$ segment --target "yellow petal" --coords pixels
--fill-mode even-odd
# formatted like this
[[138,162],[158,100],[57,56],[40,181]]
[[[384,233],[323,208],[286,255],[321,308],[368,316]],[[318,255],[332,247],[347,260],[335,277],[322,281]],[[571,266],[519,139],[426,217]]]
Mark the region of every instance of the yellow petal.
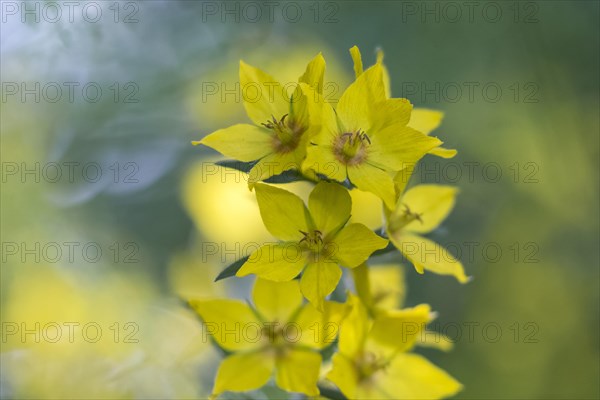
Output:
[[319,350],[333,344],[339,333],[341,323],[349,311],[349,305],[330,301],[325,301],[322,313],[309,303],[305,305],[294,320],[293,323],[300,333],[298,338],[296,344]]
[[340,133],[338,126],[337,117],[332,107],[328,104],[324,104],[320,110],[320,118],[318,130],[317,129],[308,140],[306,160],[302,163],[302,169],[306,174],[306,171],[312,171],[343,183],[346,178],[346,168],[335,156],[333,150],[333,144]]
[[353,46],[349,51],[351,55],[354,65],[354,70],[356,79],[357,78],[363,73],[363,68],[362,57],[359,49],[357,46]]
[[[416,130],[428,135],[441,124],[444,114],[440,111],[421,108],[417,108],[412,111],[410,121],[408,125]],[[447,159],[452,158],[457,154],[457,151],[453,149],[448,149],[441,147],[436,147],[427,153]]]
[[448,215],[454,206],[458,190],[456,187],[440,185],[426,184],[411,187],[401,198],[398,209],[391,215],[390,225],[393,225],[393,219],[402,215],[406,210],[406,206],[414,213],[420,214],[421,221],[414,220],[403,227],[403,231],[409,231],[419,233],[427,233],[437,228]]
[[350,194],[352,201],[351,222],[361,223],[373,230],[381,228],[384,223],[383,219],[384,215],[383,212],[382,201],[375,195],[371,193],[359,190],[351,190]]
[[331,146],[336,138],[341,134],[341,130],[338,124],[338,118],[333,107],[328,104],[323,104],[321,111],[321,120],[319,121],[320,129],[310,141],[312,143],[324,146]]
[[331,370],[327,375],[327,379],[334,383],[348,399],[356,399],[357,388],[359,376],[352,360],[348,358],[343,354],[338,353],[333,356],[332,361],[333,366]]
[[344,182],[347,177],[346,166],[339,161],[335,156],[331,145],[310,145],[307,149],[307,155],[302,165],[302,171],[311,171],[318,174],[323,175],[330,179],[340,182]]
[[289,112],[289,97],[282,85],[269,75],[259,69],[240,61],[240,82],[244,104],[247,114],[252,121],[257,125],[266,122],[274,117],[279,120]]
[[322,94],[323,90],[324,74],[326,65],[325,60],[320,52],[314,59],[309,62],[303,75],[299,78],[299,82],[305,83],[317,91],[317,93]]
[[462,263],[454,258],[450,252],[431,240],[416,235],[404,234],[391,234],[390,239],[394,244],[402,253],[414,266],[418,273],[423,273],[425,269],[436,274],[453,276],[461,283],[466,283],[471,279],[465,275]]
[[404,126],[408,124],[411,117],[411,114],[413,107],[409,100],[402,98],[393,98],[391,99],[387,99],[379,104],[375,111],[376,117],[372,130],[377,130],[385,128],[385,127],[398,124]]
[[327,262],[324,259],[311,263],[306,267],[301,279],[301,290],[305,298],[310,301],[313,306],[323,313],[324,310],[324,302],[326,296],[333,292],[341,278],[342,272],[337,263]]
[[[305,93],[312,93],[307,89],[303,90],[300,84],[296,86],[290,99],[290,109],[288,118],[289,118],[288,122],[291,126],[295,126],[308,127],[310,122],[309,117],[309,99]],[[308,86],[303,84],[304,87]]]
[[367,310],[358,297],[352,294],[348,294],[347,304],[351,307],[349,314],[343,321],[340,330],[338,348],[340,353],[348,357],[353,358],[358,354],[362,352],[367,338],[367,334],[371,326],[367,312]]
[[368,132],[371,126],[373,119],[373,110],[377,109],[377,104],[381,99],[385,98],[385,91],[383,83],[382,72],[381,66],[377,64],[368,69],[355,80],[343,93],[337,106],[337,113],[344,126],[345,132],[354,132],[360,129]]
[[430,319],[430,315],[431,311],[428,305],[423,304],[415,307],[399,310],[387,310],[378,314],[375,319],[371,330],[369,333],[369,339],[396,351],[405,351],[413,347],[414,344]]
[[255,283],[252,294],[254,303],[259,313],[269,321],[274,321],[287,322],[293,314],[302,304],[303,297],[300,290],[298,281],[294,280],[286,282],[275,282],[258,278]]
[[452,158],[457,155],[457,150],[453,149],[449,149],[442,147],[437,147],[427,152],[430,154],[443,158],[447,159]]
[[322,94],[318,93],[314,88],[304,83],[299,83],[298,87],[302,93],[302,99],[305,105],[308,115],[306,121],[301,125],[308,128],[302,135],[302,138],[306,140],[303,143],[304,147],[320,131],[323,124],[323,115],[327,106],[327,108],[331,109],[330,105],[325,103]]
[[450,397],[457,393],[462,389],[462,385],[447,373],[430,362],[422,356],[415,354],[398,354],[392,361],[378,382],[381,391],[389,394],[392,399],[438,399]]
[[216,150],[227,157],[237,160],[245,162],[253,161],[261,158],[273,151],[272,144],[272,137],[267,130],[253,125],[245,124],[238,124],[227,128],[218,130],[208,135],[201,140],[193,143],[196,144],[203,144]]
[[391,82],[388,70],[384,63],[383,62],[384,57],[384,53],[381,49],[377,49],[377,63],[379,63],[382,67],[383,77],[383,81],[385,90],[385,94],[387,98],[391,98]]
[[316,396],[320,393],[317,387],[322,359],[320,353],[304,350],[290,350],[281,357],[277,359],[276,370],[276,384],[281,388],[290,392],[302,393],[311,396]]
[[375,133],[370,137],[371,143],[369,150],[368,161],[374,164],[380,165],[391,171],[398,171],[414,165],[429,151],[442,143],[439,139],[427,136],[411,128],[399,124],[395,124]]
[[416,108],[412,110],[410,118],[409,126],[414,129],[427,135],[428,135],[440,125],[444,115],[443,112],[429,109],[420,108]]
[[335,233],[349,219],[352,206],[350,196],[347,189],[338,184],[324,182],[320,182],[312,191],[309,198],[308,205],[311,216],[316,228],[322,232],[325,239],[331,232]]
[[258,330],[262,325],[254,313],[246,303],[236,300],[224,299],[226,300],[192,300],[188,303],[200,316],[204,322],[207,331],[222,348],[231,351],[247,350],[257,348],[260,344],[255,341],[251,340],[243,334],[243,328],[256,326]]
[[439,332],[427,330],[425,330],[418,337],[415,345],[422,347],[432,348],[446,352],[452,350],[454,343],[450,338]]
[[347,167],[347,172],[351,182],[359,189],[365,191],[370,192],[381,198],[388,208],[393,209],[395,204],[395,187],[392,178],[383,170],[366,163]]
[[402,306],[406,293],[406,288],[404,274],[404,270],[400,264],[387,264],[385,265],[375,265],[370,268],[370,283],[371,293],[373,300],[373,304],[376,309],[395,309]]
[[308,211],[302,200],[294,194],[282,189],[272,186],[264,184],[256,184],[255,188],[257,200],[262,218],[265,226],[272,235],[280,239],[288,241],[298,241],[302,239],[303,235],[300,231],[308,231],[308,227],[311,225]]
[[263,352],[253,352],[247,353],[233,354],[224,359],[220,365],[217,374],[213,391],[214,394],[219,394],[226,391],[242,392],[257,389],[265,385],[271,376],[275,366],[274,359]]
[[[414,166],[407,166],[407,167],[397,172],[393,179],[394,181],[396,195],[397,201],[399,200],[404,193],[407,185],[414,171]],[[389,214],[388,217],[389,220]]]
[[241,277],[251,274],[255,274],[259,277],[269,280],[279,282],[289,281],[295,278],[302,270],[306,264],[305,258],[301,251],[300,246],[295,242],[287,242],[285,243],[269,243],[261,247],[251,254],[249,258],[236,273],[236,276]]
[[388,240],[384,239],[376,234],[365,226],[361,224],[356,223],[345,226],[335,237],[334,242],[335,244],[333,258],[337,259],[342,265],[352,268],[357,266],[367,260],[374,251],[385,248],[388,244]]

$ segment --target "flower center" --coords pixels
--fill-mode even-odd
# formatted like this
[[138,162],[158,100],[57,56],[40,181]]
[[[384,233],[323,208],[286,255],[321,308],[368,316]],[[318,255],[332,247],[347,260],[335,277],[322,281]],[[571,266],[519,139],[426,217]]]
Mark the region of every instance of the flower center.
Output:
[[298,243],[301,249],[308,252],[308,257],[311,262],[316,262],[324,260],[329,260],[335,254],[336,246],[334,242],[326,242],[323,237],[323,233],[318,230],[313,230],[308,232],[300,231],[304,236]]
[[381,370],[386,368],[389,363],[387,361],[371,352],[364,352],[355,362],[355,367],[358,374],[359,381],[366,381],[370,380],[373,375],[377,372]]
[[394,219],[393,223],[390,226],[390,231],[394,232],[399,230],[415,220],[419,221],[422,225],[423,221],[421,217],[423,213],[418,213],[411,211],[408,205],[403,204],[404,210],[400,212],[398,217]]
[[304,248],[313,252],[318,252],[322,249],[324,244],[323,235],[321,231],[317,230],[313,230],[308,232],[300,231],[303,237],[298,243]]
[[262,328],[261,333],[261,337],[270,344],[274,345],[277,344],[283,344],[286,342],[285,337],[283,333],[282,327],[280,327],[278,322],[276,321],[272,323],[266,323]]
[[305,129],[289,119],[286,120],[289,114],[285,114],[279,120],[274,116],[272,116],[272,120],[269,120],[265,123],[261,123],[264,127],[273,131],[274,132],[273,141],[273,146],[276,152],[283,153],[289,152],[295,150],[300,142],[300,138]]
[[349,132],[343,133],[336,138],[333,144],[335,154],[338,159],[345,164],[352,165],[360,164],[367,157],[367,148],[371,143],[370,139],[366,133],[360,129],[355,132]]
[[265,323],[261,330],[261,337],[266,349],[273,352],[274,355],[279,357],[284,356],[290,351],[298,337],[298,332],[294,329],[290,329],[290,325],[282,325],[277,321]]

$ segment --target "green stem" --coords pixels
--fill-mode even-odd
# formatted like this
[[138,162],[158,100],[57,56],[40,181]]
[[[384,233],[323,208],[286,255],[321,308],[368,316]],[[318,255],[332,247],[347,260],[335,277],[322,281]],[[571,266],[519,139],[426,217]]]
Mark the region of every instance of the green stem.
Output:
[[371,295],[370,284],[369,271],[366,262],[352,269],[353,277],[356,290],[359,297],[368,309],[370,309],[373,303],[372,294]]

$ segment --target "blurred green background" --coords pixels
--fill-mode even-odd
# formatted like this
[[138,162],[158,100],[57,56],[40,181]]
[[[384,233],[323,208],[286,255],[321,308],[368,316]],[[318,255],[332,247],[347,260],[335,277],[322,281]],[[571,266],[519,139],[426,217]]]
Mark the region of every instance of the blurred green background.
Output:
[[[460,257],[473,281],[463,287],[449,278],[432,275],[419,276],[406,264],[407,305],[429,302],[440,315],[433,327],[456,339],[452,352],[423,351],[465,385],[458,399],[599,398],[599,38],[599,3],[595,1],[480,1],[470,2],[408,1],[194,2],[190,1],[24,2],[3,1],[1,35],[1,142],[2,326],[0,392],[3,398],[191,398],[206,397],[219,358],[181,299],[205,296],[247,296],[250,279],[211,283],[218,272],[238,257],[245,243],[269,239],[242,177],[211,168],[216,152],[189,144],[216,129],[246,120],[236,83],[239,59],[266,70],[284,83],[297,79],[310,59],[321,50],[328,62],[326,91],[333,102],[353,77],[348,48],[358,45],[368,66],[375,61],[375,49],[384,49],[394,97],[408,97],[416,106],[444,110],[445,120],[435,134],[460,153],[452,161],[426,157],[412,180],[457,185],[461,190],[455,211],[432,236]],[[306,186],[299,184],[293,189],[305,193]]]

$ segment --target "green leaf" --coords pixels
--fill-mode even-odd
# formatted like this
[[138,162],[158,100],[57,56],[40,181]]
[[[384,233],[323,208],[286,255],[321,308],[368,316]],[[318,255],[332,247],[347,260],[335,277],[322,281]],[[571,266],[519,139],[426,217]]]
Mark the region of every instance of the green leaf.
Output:
[[318,385],[319,390],[322,397],[333,400],[349,400],[342,393],[335,389],[323,386],[322,385]]
[[234,160],[220,160],[222,161],[218,161],[214,164],[227,168],[229,168],[234,169],[243,172],[248,173],[251,169],[256,163],[256,161],[249,162],[245,162]]
[[299,181],[311,181],[305,177],[299,172],[296,170],[288,170],[278,175],[273,176],[263,181],[266,183],[271,183],[275,184],[280,183],[289,183]]
[[[302,175],[299,171],[295,170],[289,170],[277,175],[273,176],[263,181],[266,183],[271,183],[275,184],[288,183],[299,181],[311,181]],[[257,161],[248,162],[244,162],[235,160],[223,160],[221,161],[217,161],[215,164],[223,167],[232,169],[247,173],[253,168]]]
[[222,271],[221,271],[217,277],[216,276],[215,282],[228,278],[235,276],[237,272],[247,260],[248,260],[249,256],[246,256],[236,261],[227,267]]

